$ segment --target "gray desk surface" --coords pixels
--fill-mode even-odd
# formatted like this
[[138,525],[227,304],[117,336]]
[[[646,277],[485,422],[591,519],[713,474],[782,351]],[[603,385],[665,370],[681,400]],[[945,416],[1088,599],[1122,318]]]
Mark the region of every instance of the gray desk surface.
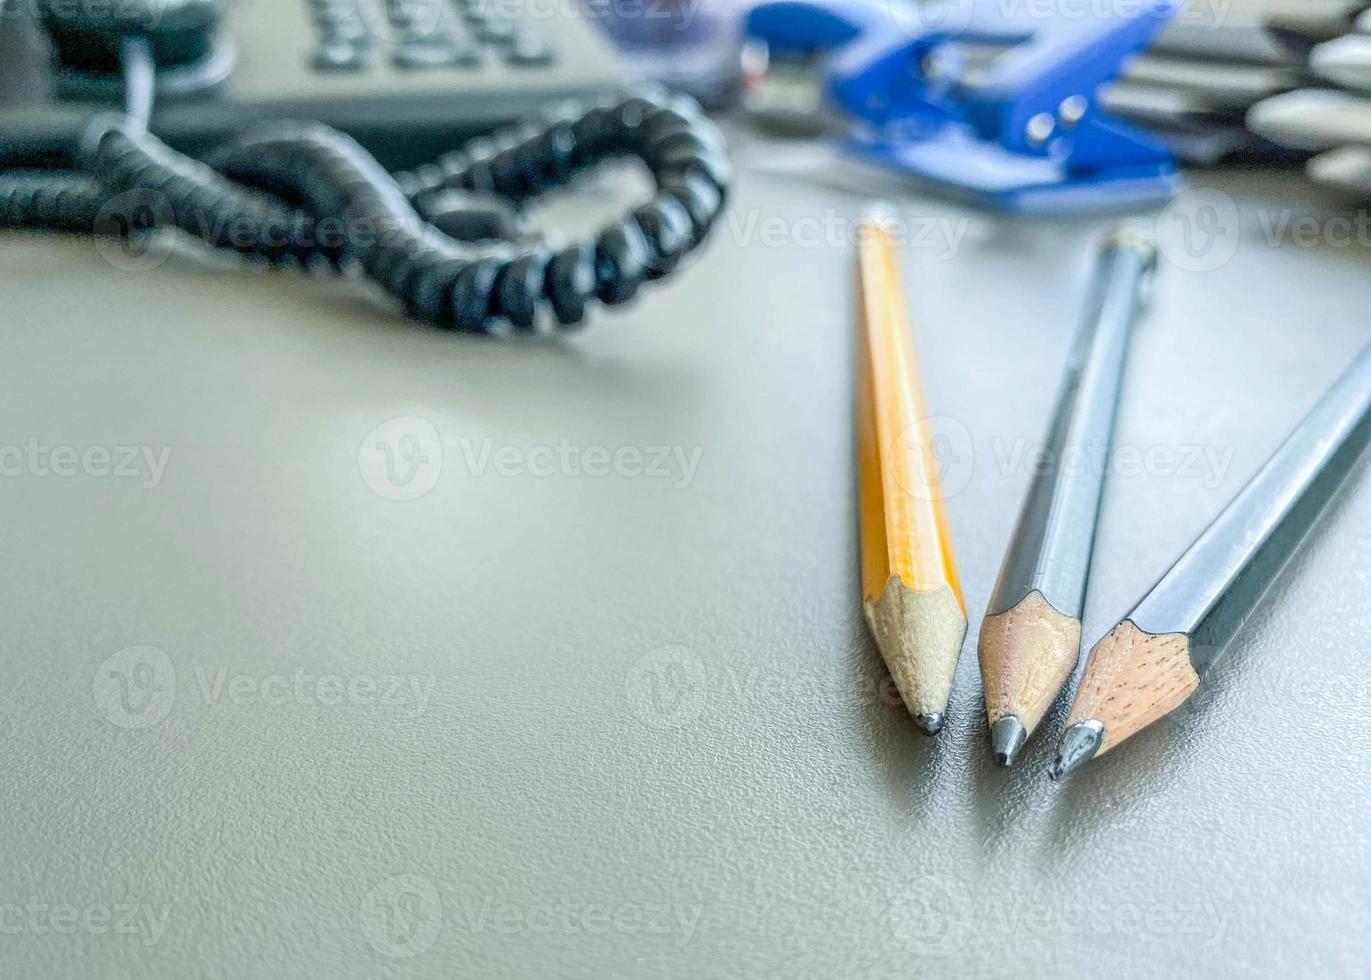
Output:
[[[0,975],[31,976],[845,977],[940,971],[975,976],[1363,976],[1369,954],[1371,687],[1364,650],[1371,613],[1371,484],[1356,482],[1181,724],[1162,723],[1060,789],[1046,781],[1047,740],[1033,742],[1019,771],[992,770],[985,750],[974,643],[966,645],[949,732],[926,741],[888,695],[858,612],[850,414],[851,254],[841,239],[863,204],[859,195],[743,170],[732,217],[690,274],[565,343],[508,344],[457,339],[409,326],[347,285],[229,272],[177,255],[152,273],[116,269],[86,240],[3,239],[5,383],[0,388],[4,711],[0,711]],[[1189,197],[1193,251],[1184,251],[1185,221],[1163,216],[1172,243],[1131,363],[1118,441],[1132,453],[1110,484],[1085,632],[1094,641],[1169,564],[1367,341],[1368,255],[1327,220],[1298,242],[1285,217],[1340,213],[1299,186],[1255,176],[1223,180],[1224,196]],[[975,637],[1086,285],[1091,244],[1110,221],[1004,222],[908,196],[900,202],[919,240],[903,252],[934,414],[944,418],[957,492],[949,504]],[[123,447],[145,447],[153,460],[122,467]],[[682,452],[656,467],[653,446]],[[1229,199],[1243,225],[1223,225]]]

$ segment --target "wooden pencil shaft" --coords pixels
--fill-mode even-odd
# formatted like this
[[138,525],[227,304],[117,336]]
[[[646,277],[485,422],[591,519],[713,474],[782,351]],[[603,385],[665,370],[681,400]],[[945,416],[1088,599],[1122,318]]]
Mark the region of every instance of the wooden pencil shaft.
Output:
[[1182,634],[1189,636],[1189,655],[1196,674],[1201,676],[1209,669],[1261,600],[1351,472],[1371,437],[1371,348],[1367,347],[1272,457],[1127,617],[1141,630],[1151,635]]
[[1155,248],[1150,242],[1129,232],[1114,235],[1104,246],[1083,320],[1074,341],[1038,471],[1032,479],[991,600],[988,615],[1002,615],[1036,590],[1056,610],[1074,619],[1080,619],[1103,488],[1129,339],[1137,315],[1144,283],[1155,263]]
[[942,729],[968,622],[947,531],[936,456],[925,416],[913,346],[895,254],[888,232],[878,221],[868,220],[861,227],[857,247],[857,429],[863,608],[874,639],[917,726],[930,736]]
[[893,246],[886,230],[876,221],[863,224],[858,243],[859,344],[858,365],[859,480],[861,485],[863,548],[863,591],[867,601],[881,596],[891,575],[899,577],[906,588],[918,592],[950,587],[961,605],[961,590],[951,549],[938,477],[939,469],[923,403],[907,310]]

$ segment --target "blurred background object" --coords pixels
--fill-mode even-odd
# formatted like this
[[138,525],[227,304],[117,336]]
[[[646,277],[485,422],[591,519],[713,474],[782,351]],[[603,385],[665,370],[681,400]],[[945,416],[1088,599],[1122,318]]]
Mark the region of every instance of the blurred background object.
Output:
[[1300,88],[1260,101],[1250,109],[1246,119],[1252,130],[1282,145],[1317,154],[1307,163],[1306,172],[1313,181],[1363,197],[1371,195],[1371,33],[1371,4],[1343,4],[1336,15],[1314,20],[1307,14],[1273,20],[1270,30],[1292,56],[1301,59],[1306,71]]
[[[1342,89],[1371,90],[1371,4],[1363,0],[1233,0],[1224,4],[1186,3],[1140,57],[1133,58],[1099,93],[1107,113],[1157,134],[1186,165],[1212,167],[1231,162],[1301,164],[1311,151],[1371,144],[1371,99]],[[755,6],[748,18],[744,64],[744,105],[755,124],[774,131],[804,136],[834,129],[834,121],[820,91],[827,58],[833,51],[894,22],[909,32],[949,26],[959,51],[935,67],[949,73],[949,84],[980,86],[1019,38],[998,44],[988,39],[993,29],[1050,32],[1077,29],[1082,19],[1114,16],[1106,9],[1065,3],[1048,18],[1040,6],[938,2],[843,0],[821,4],[773,3]],[[1311,177],[1343,186],[1360,186],[1359,154],[1344,153],[1310,167]]]
[[820,90],[825,63],[830,53],[889,23],[889,9],[876,0],[849,0],[839,3],[810,3],[799,0],[775,0],[754,5],[745,18],[742,70],[743,104],[751,120],[761,128],[786,136],[814,136],[841,127],[840,117],[824,102]]
[[[1131,9],[1053,23],[992,18],[915,11],[907,19],[853,0],[840,5],[785,0],[755,7],[746,21],[750,43],[788,75],[812,65],[817,79],[814,101],[842,113],[834,128],[847,154],[897,173],[950,196],[1000,211],[1034,213],[1127,208],[1171,197],[1180,185],[1174,159],[1168,148],[1146,132],[1108,114],[1099,93],[1180,9],[1172,0],[1157,0]],[[773,108],[765,79],[750,88],[752,115],[766,124],[801,114],[794,103]]]
[[[177,149],[198,153],[251,123],[284,118],[316,120],[349,133],[393,170],[414,166],[477,135],[561,101],[609,98],[623,89],[624,71],[605,35],[577,11],[574,0],[236,0],[211,4],[204,0],[175,0],[175,6],[222,7],[223,19],[203,57],[159,68],[153,130]],[[118,104],[123,84],[112,65],[92,65],[72,57],[76,47],[53,41],[50,10],[123,9],[134,0],[25,0],[8,4],[0,21],[0,167],[27,166],[65,160],[92,112]],[[141,0],[163,20],[173,0]]]
[[732,98],[739,82],[741,34],[739,19],[740,4],[734,0],[582,0],[589,19],[599,23],[615,43],[631,75],[640,80],[664,84],[687,93],[708,106],[720,106]]

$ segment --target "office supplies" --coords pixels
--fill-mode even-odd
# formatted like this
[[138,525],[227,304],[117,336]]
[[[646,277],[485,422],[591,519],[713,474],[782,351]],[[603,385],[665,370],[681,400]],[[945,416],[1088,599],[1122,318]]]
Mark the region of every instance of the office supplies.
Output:
[[[1295,100],[1274,104],[1301,107],[1288,116],[1267,106],[1310,86],[1317,59],[1326,62],[1326,76],[1355,86],[1359,62],[1355,38],[1347,44],[1334,40],[1354,30],[1357,16],[1368,6],[1363,0],[1252,0],[1219,8],[1194,3],[1159,36],[1147,55],[1134,63],[1126,77],[1106,95],[1106,106],[1129,121],[1150,127],[1187,163],[1216,164],[1232,158],[1301,162],[1301,134],[1309,125],[1303,114],[1310,104]],[[1185,100],[1168,103],[1157,92],[1163,88],[1185,93]]]
[[[1130,60],[1117,80],[1107,85],[1110,91],[1122,88],[1175,90],[1189,95],[1198,103],[1215,110],[1237,106],[1245,108],[1258,99],[1296,87],[1304,78],[1304,72],[1296,65],[1274,65],[1202,60],[1155,52],[1149,47],[1148,51]],[[964,77],[976,83],[1007,49],[999,46],[979,46],[965,48]]]
[[[151,214],[151,230],[173,228],[215,246],[274,263],[324,269],[357,268],[396,298],[411,317],[444,328],[470,332],[531,331],[552,319],[565,327],[582,321],[591,299],[615,306],[631,300],[644,283],[670,274],[682,258],[702,242],[723,208],[730,170],[720,134],[688,98],[649,94],[618,98],[589,108],[558,109],[539,120],[446,155],[436,165],[392,177],[352,138],[318,123],[268,122],[225,140],[202,162],[180,154],[147,130],[158,59],[205,48],[214,20],[151,16],[162,0],[139,0],[149,6],[135,28],[108,15],[61,20],[62,44],[120,64],[127,92],[126,113],[104,113],[88,123],[74,171],[0,173],[0,226],[128,235],[135,215]],[[610,157],[636,156],[657,185],[651,199],[586,242],[554,249],[539,242],[457,241],[443,232],[452,193],[480,193],[515,208]],[[213,8],[211,0],[180,0],[187,11]]]
[[[1098,99],[1106,114],[1151,131],[1184,161],[1211,164],[1226,155],[1263,148],[1262,142],[1244,131],[1241,115],[1258,99],[1297,87],[1303,73],[1294,66],[1213,62],[1147,53],[1125,62],[1120,78],[1098,87]],[[768,131],[789,136],[815,136],[840,129],[839,120],[821,97],[820,84],[828,56],[862,36],[889,30],[890,8],[867,0],[821,3],[778,0],[755,7],[745,21],[745,104],[750,120]],[[982,31],[960,33],[943,47],[935,70],[944,72],[954,64],[959,87],[974,89],[986,83],[1000,58],[1028,37],[1025,32],[1008,29],[999,38]]]
[[[1307,61],[1309,70],[1316,76],[1309,84],[1324,83],[1324,88],[1307,88],[1268,98],[1254,105],[1247,114],[1247,126],[1267,139],[1296,151],[1312,151],[1322,154],[1306,163],[1306,173],[1315,182],[1365,195],[1368,181],[1364,148],[1371,145],[1371,37],[1355,31],[1371,14],[1364,2],[1341,10],[1299,33],[1279,22],[1272,29]],[[1325,87],[1329,82],[1353,91],[1337,91]]]
[[0,141],[24,144],[29,152],[65,153],[78,137],[91,114],[117,100],[121,86],[108,48],[94,63],[79,56],[79,45],[53,39],[53,23],[85,13],[112,11],[130,23],[208,18],[210,30],[182,50],[159,52],[158,107],[151,129],[177,150],[198,154],[248,125],[276,119],[313,119],[350,134],[391,170],[417,166],[473,136],[484,134],[562,100],[595,101],[622,92],[626,75],[612,47],[576,3],[498,2],[487,0],[151,0],[10,0],[0,21]]
[[[1242,117],[1255,101],[1299,87],[1306,74],[1297,66],[1217,62],[1149,51],[1131,60],[1119,78],[1100,87],[1098,98],[1106,113],[1146,130],[1164,143],[1183,162],[1208,167],[1234,156],[1269,156],[1278,148],[1246,131]],[[986,46],[965,48],[964,77],[974,80],[1003,53],[1003,49]]]
[[[961,200],[1008,212],[1040,212],[1129,207],[1170,197],[1180,185],[1174,159],[1167,147],[1104,112],[1096,95],[1176,12],[1171,0],[1160,0],[1099,19],[1074,20],[1037,33],[1018,25],[973,23],[946,30],[904,22],[898,17],[872,17],[865,4],[811,4],[788,1],[757,7],[749,21],[748,33],[770,48],[796,53],[801,64],[825,53],[823,87],[829,103],[845,115],[850,135],[844,146],[849,153]],[[980,48],[1007,48],[992,61],[968,70]]]
[[1110,111],[1126,117],[1132,122],[1164,135],[1178,129],[1194,134],[1212,132],[1227,121],[1228,114],[1215,108],[1201,97],[1180,89],[1130,83],[1126,80],[1121,80],[1102,91],[1101,98]]
[[1058,780],[1186,702],[1268,591],[1355,465],[1371,437],[1371,349],[1369,345],[1255,476],[1126,617],[1091,652],[1050,776]]
[[[1120,13],[1071,21],[1031,35],[973,27],[954,33],[931,30],[911,37],[899,28],[869,35],[849,44],[830,59],[827,86],[831,99],[858,122],[848,148],[858,157],[915,178],[953,196],[1009,212],[1037,212],[1130,207],[1171,197],[1180,184],[1172,153],[1153,137],[1105,114],[1097,97],[1100,87],[1117,76],[1128,59],[1139,53],[1178,9],[1170,0],[1157,0]],[[961,44],[1007,43],[1014,45],[973,81],[962,77],[959,67]]]
[[1298,64],[1297,56],[1272,27],[1281,24],[1300,31],[1307,31],[1310,25],[1328,22],[1362,6],[1357,0],[1233,0],[1222,3],[1187,3],[1184,16],[1178,17],[1162,32],[1154,46],[1154,51],[1205,61],[1276,65]]
[[1107,110],[1136,125],[1145,127],[1168,145],[1180,161],[1196,166],[1213,167],[1230,158],[1244,156],[1268,157],[1280,151],[1278,147],[1247,130],[1241,112],[1216,109],[1194,95],[1181,90],[1132,83],[1125,80],[1109,87],[1101,95]]
[[1321,151],[1345,145],[1371,146],[1371,99],[1351,93],[1328,90],[1299,90],[1264,100],[1253,107],[1247,118],[1249,126],[1256,132],[1277,143],[1297,149]]
[[979,655],[994,762],[1010,767],[1075,667],[1080,653],[1081,617],[1120,388],[1130,337],[1145,281],[1156,265],[1156,245],[1136,230],[1120,229],[1105,242],[1082,323],[1069,353],[1066,372],[1043,449],[1042,465],[1035,471],[980,632]]
[[940,474],[924,407],[908,318],[890,234],[877,215],[869,215],[859,226],[857,248],[857,310],[856,369],[858,470],[863,610],[878,647],[910,713],[923,733],[936,735],[944,725],[955,670],[967,628],[967,619],[944,511]]
[[1310,67],[1319,76],[1351,89],[1371,90],[1371,35],[1350,34],[1315,47],[1310,54]]
[[1145,56],[1137,59],[1132,65],[1123,84],[1179,90],[1212,110],[1245,110],[1258,100],[1299,87],[1303,80],[1303,74],[1295,68],[1252,65],[1209,63],[1159,56]]
[[736,93],[740,70],[741,32],[732,0],[654,0],[652,5],[624,3],[619,0],[584,0],[593,17],[612,38],[632,77],[687,93],[708,107],[721,107]]
[[[1125,80],[1107,95],[1106,103],[1122,117],[1153,130],[1188,164],[1213,165],[1232,159],[1298,162],[1302,148],[1282,137],[1287,122],[1272,122],[1256,107],[1309,84],[1310,60],[1319,45],[1353,31],[1356,18],[1368,4],[1361,0],[1248,0],[1231,4],[1192,4],[1162,33],[1145,59],[1139,59]],[[1134,88],[1142,82],[1155,89],[1182,84],[1188,98],[1172,112],[1162,100]],[[1167,59],[1178,72],[1152,71],[1154,59]],[[1298,111],[1290,118],[1289,129],[1302,130],[1305,124]],[[1215,119],[1195,124],[1194,116],[1202,112],[1213,112]]]
[[1318,183],[1362,196],[1371,196],[1371,147],[1342,147],[1319,155],[1309,161],[1305,170],[1311,179]]
[[1317,46],[1346,34],[1354,28],[1354,20],[1358,12],[1358,6],[1343,5],[1334,6],[1312,6],[1287,10],[1280,10],[1268,15],[1265,24],[1268,34],[1299,58],[1307,58]]
[[869,32],[889,28],[891,9],[877,0],[840,0],[818,3],[805,0],[775,0],[752,7],[742,20],[744,43],[742,54],[743,106],[751,122],[771,132],[788,136],[816,136],[839,125],[839,121],[821,101],[819,81],[828,55]]

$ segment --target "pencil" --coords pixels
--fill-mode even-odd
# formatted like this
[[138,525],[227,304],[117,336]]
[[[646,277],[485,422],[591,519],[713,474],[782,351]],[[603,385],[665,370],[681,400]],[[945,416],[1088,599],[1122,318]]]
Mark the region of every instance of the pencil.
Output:
[[1371,349],[1369,345],[1273,456],[1118,626],[1103,638],[1091,652],[1050,776],[1058,780],[1176,709],[1188,699],[1252,613],[1350,473],[1371,437]]
[[857,424],[859,504],[863,607],[871,632],[906,706],[921,731],[935,736],[945,723],[953,678],[968,626],[946,522],[936,459],[926,418],[903,293],[888,229],[872,216],[862,221],[857,242]]
[[1080,660],[1081,617],[1120,388],[1131,333],[1145,280],[1155,266],[1156,246],[1141,234],[1125,227],[1104,242],[1084,318],[1074,340],[1041,459],[1020,512],[979,637],[979,655],[993,759],[1000,766],[1011,766]]

